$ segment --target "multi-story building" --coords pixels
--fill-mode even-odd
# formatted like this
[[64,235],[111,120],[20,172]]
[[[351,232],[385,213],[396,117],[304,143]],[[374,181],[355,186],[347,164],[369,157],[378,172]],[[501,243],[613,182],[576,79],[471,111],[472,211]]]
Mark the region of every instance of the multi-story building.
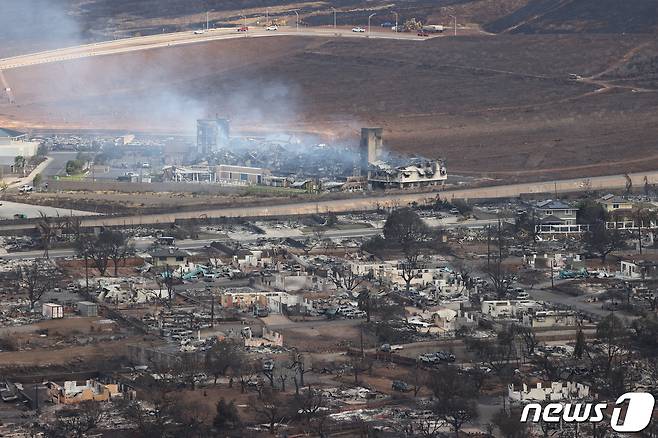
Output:
[[197,122],[197,153],[204,156],[217,151],[229,145],[229,121],[226,119],[199,119]]
[[394,167],[386,163],[380,161],[372,164],[368,173],[368,183],[373,188],[415,188],[429,186],[435,186],[444,184],[447,179],[447,171],[444,163],[439,160],[423,160],[414,160],[403,166]]

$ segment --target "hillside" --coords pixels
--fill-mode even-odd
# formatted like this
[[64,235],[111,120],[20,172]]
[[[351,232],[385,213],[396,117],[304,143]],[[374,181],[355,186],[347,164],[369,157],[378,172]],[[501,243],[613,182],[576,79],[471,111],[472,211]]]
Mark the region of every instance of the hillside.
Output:
[[[495,38],[487,36],[436,39],[423,42],[280,37],[225,41],[16,69],[5,73],[16,94],[18,105],[0,104],[0,125],[22,127],[100,128],[152,132],[193,132],[195,118],[218,114],[230,117],[234,131],[255,132],[266,130],[315,132],[331,140],[355,143],[360,126],[383,125],[387,147],[408,153],[447,158],[450,168],[461,173],[497,173],[511,179],[516,175],[547,176],[579,176],[656,168],[655,139],[658,135],[658,94],[650,83],[654,77],[644,72],[655,63],[656,42],[649,36],[569,35],[501,35]],[[586,76],[585,81],[569,81],[570,72]]]
[[370,13],[376,13],[372,20],[373,26],[395,21],[394,11],[398,13],[400,22],[413,18],[428,23],[451,25],[453,15],[458,17],[459,27],[477,30],[481,27],[491,33],[642,33],[657,31],[657,0],[334,0],[328,1],[296,0],[43,0],[6,1],[0,15],[0,57],[73,44],[139,35],[195,29],[206,26],[206,11],[211,26],[225,26],[240,23],[245,19],[251,25],[264,24],[266,12],[281,24],[293,24],[295,20],[293,9],[299,9],[302,26],[333,26],[332,6],[336,8],[338,26],[366,25]]
[[528,4],[501,18],[485,24],[484,28],[488,31],[495,33],[507,32],[516,33],[611,33],[615,34],[630,33],[654,33],[658,28],[658,2],[654,0],[531,0]]

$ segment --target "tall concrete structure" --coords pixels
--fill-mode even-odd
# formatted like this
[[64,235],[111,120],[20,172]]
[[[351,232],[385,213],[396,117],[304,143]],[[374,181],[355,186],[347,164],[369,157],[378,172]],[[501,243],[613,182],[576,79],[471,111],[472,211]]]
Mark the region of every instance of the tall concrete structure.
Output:
[[202,155],[207,155],[229,145],[229,119],[199,119],[197,122],[197,152]]
[[360,151],[361,171],[363,175],[367,175],[369,164],[373,163],[379,159],[381,153],[383,142],[383,128],[362,128],[361,132]]

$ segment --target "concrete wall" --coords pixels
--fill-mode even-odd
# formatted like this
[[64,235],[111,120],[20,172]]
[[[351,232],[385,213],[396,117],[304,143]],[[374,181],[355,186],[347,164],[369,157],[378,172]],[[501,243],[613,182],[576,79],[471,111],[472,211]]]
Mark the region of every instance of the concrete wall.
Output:
[[243,191],[244,187],[223,186],[215,184],[170,183],[172,182],[152,183],[139,183],[112,181],[75,181],[49,180],[48,185],[48,191],[107,191],[126,192],[130,193],[137,192],[169,192],[192,193],[224,194],[234,194]]

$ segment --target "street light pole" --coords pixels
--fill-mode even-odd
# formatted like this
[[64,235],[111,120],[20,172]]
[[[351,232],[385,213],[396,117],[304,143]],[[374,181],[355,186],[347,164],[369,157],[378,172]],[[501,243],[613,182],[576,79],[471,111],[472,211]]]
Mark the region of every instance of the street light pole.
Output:
[[335,30],[337,26],[337,12],[335,8],[334,7],[330,8],[333,10],[333,26]]
[[451,16],[454,20],[454,36],[457,36],[457,17],[455,15],[451,15]]
[[269,26],[269,8],[266,8],[266,26]]
[[393,12],[393,14],[394,14],[396,18],[395,23],[395,32],[398,32],[398,26],[399,16],[397,12]]
[[296,30],[298,33],[299,29],[299,15],[297,10],[293,10],[293,11],[296,15]]
[[368,34],[372,33],[371,32],[371,18],[376,15],[376,13],[372,13],[368,18]]

